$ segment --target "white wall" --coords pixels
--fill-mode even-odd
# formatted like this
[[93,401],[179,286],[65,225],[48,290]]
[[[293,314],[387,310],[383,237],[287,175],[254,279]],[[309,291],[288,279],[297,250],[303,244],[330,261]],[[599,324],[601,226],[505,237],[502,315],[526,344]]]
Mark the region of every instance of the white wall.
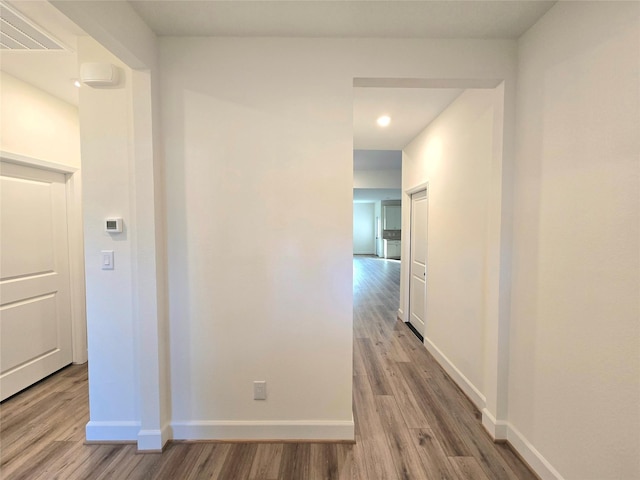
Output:
[[354,176],[354,188],[359,188],[364,189],[368,188],[385,189],[400,189],[402,184],[401,169],[401,151],[383,150],[354,150],[353,154]]
[[[133,141],[131,92],[132,86],[131,70],[89,37],[81,37],[78,42],[78,62],[109,62],[118,66],[122,80],[119,88],[104,89],[82,88],[80,92],[80,121],[82,145],[84,193],[83,198],[85,250],[86,295],[89,351],[89,377],[90,421],[87,427],[87,440],[134,440],[140,427],[139,390],[137,364],[136,325],[134,321],[133,265],[135,238],[134,201],[135,193],[131,179],[133,158],[131,147]],[[124,221],[124,233],[112,235],[104,232],[103,222],[106,217],[122,217]],[[113,250],[115,269],[111,271],[100,270],[100,250]]]
[[[429,200],[427,278],[427,313],[424,337],[425,344],[440,352],[484,398],[485,306],[488,216],[491,171],[493,160],[493,132],[495,103],[501,100],[494,89],[469,89],[462,94],[403,150],[403,190],[407,191],[427,182]],[[409,244],[409,223],[403,226],[405,245]],[[406,278],[402,277],[403,291],[407,289]],[[405,211],[404,215],[407,219],[411,212]],[[411,205],[408,197],[405,204]]]
[[513,287],[509,389],[509,420],[513,427],[512,442],[529,441],[563,478],[575,480],[640,479],[640,282],[639,241],[640,99],[640,5],[636,2],[559,2],[519,40],[519,53],[517,162],[515,172]]
[[0,72],[0,150],[77,168],[80,168],[80,138],[78,114],[78,108],[4,72]]
[[[96,439],[136,439],[139,450],[159,450],[170,437],[169,421],[170,401],[167,305],[165,208],[163,203],[164,177],[160,139],[160,101],[158,84],[156,36],[127,2],[51,1],[54,5],[108,50],[110,54],[104,55],[96,48],[86,46],[84,61],[107,61],[115,55],[132,70],[125,69],[127,74],[123,85],[128,97],[126,103],[122,103],[123,97],[114,92],[115,112],[110,111],[107,92],[88,94],[84,105],[80,97],[80,108],[88,122],[87,132],[95,175],[91,177],[89,188],[96,182],[96,192],[91,198],[93,211],[104,210],[112,199],[104,188],[105,182],[117,189],[126,181],[131,195],[119,198],[118,207],[129,212],[130,244],[126,245],[130,256],[121,259],[120,267],[131,271],[131,304],[119,304],[124,317],[129,317],[133,335],[133,365],[117,376],[117,381],[129,384],[132,380],[136,386],[129,392],[132,398],[124,400],[111,409],[93,411],[86,436]],[[113,354],[118,352],[119,344],[95,352],[92,363],[99,366],[90,371],[90,382],[102,383],[109,372]],[[123,139],[128,145],[128,158],[119,158],[117,172],[109,171],[109,158],[96,148],[101,132],[112,132],[118,137],[107,141],[107,149],[121,149]],[[87,243],[88,256],[100,249],[104,239],[93,237]],[[136,404],[140,415],[132,421],[127,400]],[[97,277],[91,280],[95,288],[103,290],[106,284]],[[101,311],[94,311],[98,323],[105,329]],[[126,110],[129,115],[125,133],[122,114]],[[128,164],[128,179],[124,175],[124,163]]]
[[375,236],[375,203],[353,203],[353,254],[375,254],[376,245]]
[[[174,431],[178,438],[204,436],[316,438],[352,438],[351,381],[352,168],[350,84],[341,89],[337,78],[322,75],[324,61],[305,56],[306,49],[297,41],[182,39],[162,38],[162,53],[165,142],[167,178],[171,179],[167,189],[169,255],[173,409]],[[253,401],[252,381],[267,380],[268,401]],[[329,102],[337,111],[329,118],[317,113],[316,107]],[[297,64],[294,75],[287,65]]]
[[354,170],[354,188],[369,188],[392,189],[400,189],[402,184],[402,174],[400,169],[375,169],[371,170]]
[[[500,166],[493,165],[491,181],[504,180],[503,190],[491,189],[488,247],[492,260],[487,270],[499,268],[499,321],[484,332],[488,344],[504,340],[503,307],[509,296],[510,250],[505,231],[510,231],[511,182],[516,42],[494,40],[162,39],[163,73],[163,113],[166,159],[171,300],[171,355],[174,433],[213,438],[234,434],[247,438],[276,431],[285,437],[300,432],[346,434],[351,426],[351,220],[352,90],[354,78],[505,79],[504,144],[492,147],[505,156]],[[509,403],[509,438],[545,478],[552,478],[554,464],[565,478],[638,478],[638,168],[638,4],[563,2],[557,5],[520,41],[518,161],[515,172],[512,340]],[[127,339],[143,337],[134,327],[128,274],[112,283],[96,273],[93,255],[87,275],[98,319],[100,302],[105,309],[93,348],[108,360],[94,368],[93,396],[104,395],[94,412],[109,425],[138,425],[146,406],[135,387],[136,371],[150,356],[137,357]],[[91,174],[96,191],[89,194],[91,245],[99,249],[105,239],[96,233],[95,222],[107,213],[105,205],[127,210],[130,191],[123,162],[129,133],[120,125],[123,99],[112,103],[97,97],[90,101],[114,122],[114,130],[90,128],[88,150],[106,163]],[[103,32],[111,28],[118,52],[138,38],[121,30],[131,11],[108,23],[112,5],[99,3],[88,22]],[[260,404],[250,400],[250,382],[257,377],[269,381],[269,401]],[[132,63],[149,52],[144,40],[127,53]],[[59,8],[91,9],[96,2],[56,2]],[[464,367],[489,397],[491,381]],[[125,244],[115,263],[128,266]],[[503,206],[496,226],[494,205]]]
[[[167,340],[168,327],[165,318],[164,256],[164,211],[158,197],[163,195],[163,177],[156,140],[159,120],[153,115],[154,83],[149,71],[132,70],[94,40],[84,36],[79,41],[79,62],[110,62],[119,68],[121,77],[117,88],[83,88],[80,93],[82,151],[85,167],[83,174],[87,192],[84,198],[88,329],[90,366],[89,371],[90,421],[87,426],[87,440],[137,440],[140,450],[159,450],[169,438],[169,396]],[[121,234],[108,235],[103,230],[104,219],[111,216],[124,218],[125,231]],[[114,250],[116,268],[112,271],[101,271],[98,260],[100,250]],[[152,71],[155,66],[150,58]]]
[[[353,438],[351,383],[352,329],[352,105],[354,78],[422,78],[440,84],[449,77],[485,83],[504,78],[512,89],[515,69],[515,41],[417,40],[244,39],[162,38],[162,102],[153,99],[153,112],[161,110],[166,161],[167,237],[169,252],[171,387],[171,429],[175,438]],[[132,271],[116,270],[117,283],[88,266],[87,281],[91,286],[96,321],[92,394],[96,403],[87,431],[105,439],[134,438],[162,398],[162,322],[149,307],[147,282],[161,281],[162,259],[151,262],[144,253],[157,247],[148,229],[150,219],[165,220],[160,202],[147,193],[152,176],[157,194],[156,170],[142,169],[139,140],[149,135],[145,124],[138,125],[137,114],[124,125],[122,114],[137,111],[136,72],[132,72],[129,106],[118,91],[92,92],[81,108],[87,107],[87,154],[94,156],[90,183],[97,189],[88,196],[88,245],[93,253],[110,244],[94,230],[96,220],[104,217],[108,206],[133,217],[133,237],[122,241],[115,263]],[[153,64],[153,38],[127,3],[55,2],[57,6],[136,69]],[[258,379],[268,380],[268,401],[252,401],[251,382]],[[161,383],[147,387],[146,382],[155,378]]]
[[[166,154],[170,293],[172,400],[173,431],[177,437],[219,438],[229,436],[249,438],[264,435],[346,438],[353,434],[351,406],[352,304],[352,116],[353,78],[360,77],[506,79],[510,86],[514,76],[514,41],[458,41],[162,38],[161,42],[163,121]],[[252,401],[252,380],[268,381],[269,401]]]

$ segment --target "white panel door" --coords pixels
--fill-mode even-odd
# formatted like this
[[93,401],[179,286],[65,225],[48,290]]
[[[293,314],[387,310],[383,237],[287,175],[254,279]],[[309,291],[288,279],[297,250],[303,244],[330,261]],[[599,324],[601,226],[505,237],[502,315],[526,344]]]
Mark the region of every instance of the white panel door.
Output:
[[426,286],[427,264],[427,232],[428,202],[426,190],[412,195],[411,204],[411,232],[410,255],[410,279],[409,306],[410,316],[409,320],[412,325],[423,337],[425,333],[426,309]]
[[72,339],[70,309],[65,175],[58,173],[1,162],[0,169],[0,401],[8,397],[72,362]]
[[375,254],[376,239],[375,238],[375,203],[353,203],[353,254],[360,254],[371,255]]

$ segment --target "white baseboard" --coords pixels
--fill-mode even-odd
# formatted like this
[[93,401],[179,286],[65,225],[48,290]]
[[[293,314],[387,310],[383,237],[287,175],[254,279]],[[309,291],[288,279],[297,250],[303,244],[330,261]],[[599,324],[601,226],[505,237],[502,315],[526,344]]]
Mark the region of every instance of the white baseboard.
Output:
[[562,476],[522,434],[508,421],[498,420],[493,415],[486,407],[486,398],[443,353],[426,337],[424,341],[425,346],[447,373],[471,400],[482,413],[482,423],[484,427],[494,440],[506,440],[527,463],[542,480],[565,480]]
[[349,421],[199,421],[173,422],[171,426],[173,431],[173,439],[181,440],[284,440],[353,441],[355,437],[354,420]]
[[526,462],[542,480],[565,480],[562,476],[520,432],[512,425],[508,422],[502,421],[498,421],[486,408],[482,410],[482,424],[494,440],[506,440],[512,447]]
[[507,440],[509,443],[537,474],[543,480],[564,480],[564,478],[542,455],[513,425],[507,422]]
[[140,422],[134,421],[102,422],[100,421],[89,421],[85,428],[86,440],[90,442],[103,442],[136,441],[140,430]]
[[348,421],[197,421],[175,422],[160,429],[140,430],[140,422],[110,422],[90,421],[86,426],[86,441],[91,442],[117,442],[126,441],[137,442],[139,451],[160,451],[168,440],[283,440],[352,441],[356,438],[354,420]]
[[138,451],[162,451],[163,448],[167,441],[171,439],[171,429],[169,425],[165,425],[162,429],[147,429],[139,430],[137,437],[137,447]]
[[460,370],[445,356],[443,352],[438,349],[426,336],[424,342],[426,349],[432,354],[447,373],[463,391],[480,411],[484,410],[486,406],[486,398]]
[[486,407],[482,409],[482,424],[487,431],[491,436],[494,441],[507,440],[508,426],[508,422],[496,420],[492,413],[486,408]]
[[403,310],[400,307],[397,312],[397,318],[404,322],[405,321],[404,314]]

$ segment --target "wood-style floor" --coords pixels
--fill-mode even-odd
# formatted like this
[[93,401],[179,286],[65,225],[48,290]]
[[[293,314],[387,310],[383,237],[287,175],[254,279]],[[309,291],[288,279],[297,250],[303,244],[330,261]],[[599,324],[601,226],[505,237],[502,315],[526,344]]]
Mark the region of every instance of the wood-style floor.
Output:
[[354,260],[354,408],[356,423],[356,444],[298,443],[169,443],[163,454],[137,454],[135,445],[84,445],[84,427],[88,420],[87,366],[71,366],[0,404],[0,479],[36,479],[168,479],[175,480],[208,479],[241,480],[245,479],[436,480],[468,480],[537,479],[507,446],[493,443],[480,424],[479,413],[449,378],[405,325],[396,320],[399,290],[399,262],[358,256]]

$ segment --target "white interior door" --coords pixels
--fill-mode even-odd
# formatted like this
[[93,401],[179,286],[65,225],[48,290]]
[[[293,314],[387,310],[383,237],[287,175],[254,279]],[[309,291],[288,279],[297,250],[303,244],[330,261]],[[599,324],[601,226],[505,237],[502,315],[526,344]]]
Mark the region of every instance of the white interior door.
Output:
[[410,316],[409,320],[412,325],[423,337],[425,333],[426,309],[426,286],[427,264],[427,235],[428,201],[426,190],[413,194],[411,200],[411,232],[410,255],[410,279],[409,306]]
[[8,397],[72,362],[72,341],[69,288],[69,274],[65,175],[58,173],[4,162],[0,163],[0,401]]
[[361,254],[370,255],[375,254],[375,246],[376,242],[375,235],[375,203],[353,203],[353,254]]

